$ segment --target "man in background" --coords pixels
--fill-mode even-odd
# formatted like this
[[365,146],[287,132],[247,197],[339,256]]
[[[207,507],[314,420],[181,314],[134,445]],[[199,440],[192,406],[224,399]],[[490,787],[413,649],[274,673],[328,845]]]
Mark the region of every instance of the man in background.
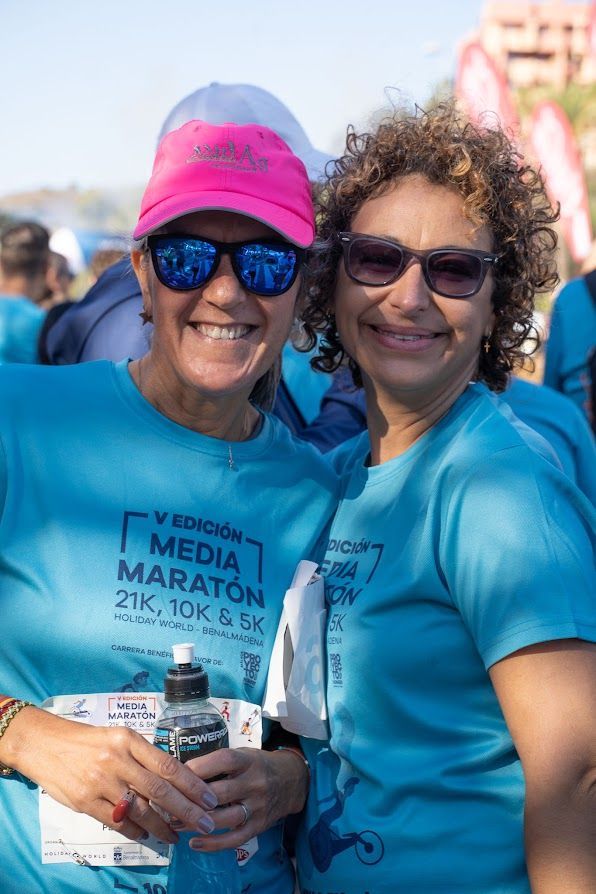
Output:
[[592,380],[596,347],[596,240],[582,267],[581,275],[564,285],[557,297],[553,306],[545,358],[544,383],[569,397],[587,417],[596,433],[596,413],[591,396]]
[[46,277],[46,289],[44,297],[39,303],[41,307],[47,310],[65,302],[70,302],[70,289],[74,279],[74,275],[70,268],[68,260],[63,254],[50,249],[49,254],[48,267]]
[[5,228],[0,237],[0,362],[37,362],[37,339],[46,313],[39,305],[46,293],[46,278],[49,260],[49,234],[47,229],[34,221],[24,221]]

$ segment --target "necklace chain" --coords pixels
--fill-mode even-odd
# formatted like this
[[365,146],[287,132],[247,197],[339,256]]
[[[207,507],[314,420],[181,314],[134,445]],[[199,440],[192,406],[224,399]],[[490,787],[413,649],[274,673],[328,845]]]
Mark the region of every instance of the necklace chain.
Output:
[[[255,426],[250,420],[250,411],[244,413],[239,441],[244,441],[249,439],[253,431]],[[142,376],[142,360],[139,359],[137,366],[138,389],[143,398],[149,402],[153,406],[161,412],[158,405],[148,398],[143,389]],[[228,467],[230,471],[235,471],[237,467],[234,460],[232,443],[228,443]]]

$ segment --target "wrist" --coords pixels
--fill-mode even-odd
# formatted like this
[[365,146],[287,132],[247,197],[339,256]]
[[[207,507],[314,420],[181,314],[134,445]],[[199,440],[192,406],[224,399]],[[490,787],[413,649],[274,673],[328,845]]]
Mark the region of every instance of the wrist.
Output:
[[279,745],[272,748],[272,753],[277,755],[277,760],[283,761],[283,782],[290,787],[294,795],[289,813],[298,813],[303,809],[309,791],[311,775],[309,764],[299,746]]
[[[0,700],[0,776],[10,776],[17,768],[17,758],[19,749],[17,743],[22,738],[17,733],[17,729],[13,727],[13,723],[23,709],[33,708],[32,703],[27,701],[3,696]],[[17,720],[17,727],[22,721]]]

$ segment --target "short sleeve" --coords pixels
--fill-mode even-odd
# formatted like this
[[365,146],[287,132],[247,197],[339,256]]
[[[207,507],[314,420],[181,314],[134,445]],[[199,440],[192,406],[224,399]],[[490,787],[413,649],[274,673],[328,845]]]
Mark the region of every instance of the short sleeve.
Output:
[[454,605],[459,611],[487,667],[516,650],[535,643],[563,638],[596,639],[596,574],[594,566],[594,532],[596,528],[596,514],[588,499],[564,474],[526,446],[521,445],[502,450],[474,466],[453,485],[442,524],[440,560]]

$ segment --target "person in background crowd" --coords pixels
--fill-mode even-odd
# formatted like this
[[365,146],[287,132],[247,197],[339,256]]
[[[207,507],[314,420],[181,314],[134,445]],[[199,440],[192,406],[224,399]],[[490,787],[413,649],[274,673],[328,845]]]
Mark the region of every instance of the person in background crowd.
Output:
[[37,361],[37,340],[45,315],[44,311],[39,305],[45,296],[49,254],[49,234],[46,228],[34,221],[23,221],[5,228],[0,237],[0,363],[7,362],[29,363]]
[[116,248],[98,248],[92,255],[89,265],[89,271],[93,284],[97,281],[104,271],[111,267],[118,262],[124,259],[128,259],[126,253]]
[[591,408],[590,389],[591,384],[588,366],[590,357],[596,345],[596,268],[596,245],[582,268],[582,276],[568,282],[560,291],[553,305],[545,354],[544,383],[571,398],[587,417],[594,429],[594,421]]
[[302,894],[414,892],[472,894],[587,894],[596,890],[593,781],[596,776],[596,626],[593,506],[561,470],[547,441],[517,419],[500,396],[512,372],[523,365],[533,326],[534,295],[556,284],[554,220],[540,176],[518,154],[502,130],[474,128],[448,103],[385,120],[373,134],[349,133],[346,150],[322,190],[318,212],[319,240],[304,319],[321,330],[318,366],[331,373],[344,361],[365,392],[368,430],[335,450],[330,459],[342,478],[342,498],[331,529],[326,558],[329,744],[303,742],[314,779],[298,840],[297,855]]
[[65,256],[58,252],[51,250],[49,252],[47,275],[46,273],[46,291],[43,298],[38,302],[40,306],[47,310],[58,305],[66,302],[71,303],[70,293],[70,289],[74,279],[74,275],[70,269],[68,261]]
[[517,376],[512,376],[508,386],[501,394],[502,399],[508,404],[518,418],[545,438],[556,453],[563,470],[596,507],[596,443],[585,417],[573,402],[564,395],[547,386],[528,381]]
[[[293,894],[293,867],[282,846],[282,816],[302,810],[308,787],[308,770],[301,755],[288,748],[268,750],[270,727],[264,724],[264,748],[223,749],[185,764],[169,759],[134,730],[77,723],[39,708],[56,694],[71,695],[74,715],[112,691],[160,690],[173,641],[196,636],[213,695],[260,707],[284,595],[300,559],[318,560],[338,494],[336,475],[313,447],[293,438],[285,426],[269,414],[278,373],[278,359],[302,304],[304,256],[315,235],[310,183],[304,165],[274,132],[262,126],[216,126],[193,120],[163,138],[141,206],[130,260],[141,287],[143,314],[154,323],[150,349],[139,359],[55,367],[3,367],[0,371],[0,509],[0,605],[4,654],[0,675],[0,805],[2,894],[165,890],[167,867],[155,865],[151,850],[131,864],[106,855],[108,865],[91,866],[66,849],[66,862],[43,863],[39,843],[61,837],[39,806],[39,788],[63,805],[113,828],[135,842],[148,833],[169,844],[177,837],[162,813],[182,819],[189,830],[214,831],[220,847],[235,847],[258,835],[258,851],[240,868],[243,888],[263,894]],[[128,790],[135,796],[127,816],[115,821],[112,811]]]
[[[128,260],[123,260],[104,274],[83,299],[49,327],[40,350],[50,364],[76,363],[96,359],[120,360],[125,357],[138,358],[146,352],[151,338],[152,324],[143,325],[139,315],[142,310],[141,294]],[[201,119],[219,125],[230,121],[240,124],[256,123],[270,127],[284,139],[304,164],[312,185],[320,178],[330,157],[313,147],[302,127],[287,107],[271,93],[254,85],[212,83],[188,95],[171,110],[161,128],[159,139],[188,120]],[[330,381],[329,377],[311,371],[308,354],[296,351],[292,343],[288,342],[283,351],[282,376],[277,393],[274,411],[288,426],[293,433],[308,437],[308,425],[318,412],[320,400]]]

